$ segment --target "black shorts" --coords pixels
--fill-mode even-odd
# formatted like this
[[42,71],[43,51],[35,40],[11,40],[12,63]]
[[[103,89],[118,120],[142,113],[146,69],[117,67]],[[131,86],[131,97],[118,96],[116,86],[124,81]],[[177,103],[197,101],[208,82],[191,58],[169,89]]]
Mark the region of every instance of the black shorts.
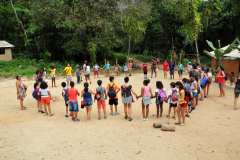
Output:
[[169,107],[177,107],[177,103],[175,104],[169,103]]
[[200,86],[203,90],[206,86],[206,83],[204,86],[200,85]]
[[109,105],[118,105],[118,98],[116,99],[109,99]]
[[68,101],[65,101],[65,106],[68,107]]
[[142,72],[145,74],[147,74],[147,72]]
[[178,70],[178,74],[181,75],[182,75],[182,70]]

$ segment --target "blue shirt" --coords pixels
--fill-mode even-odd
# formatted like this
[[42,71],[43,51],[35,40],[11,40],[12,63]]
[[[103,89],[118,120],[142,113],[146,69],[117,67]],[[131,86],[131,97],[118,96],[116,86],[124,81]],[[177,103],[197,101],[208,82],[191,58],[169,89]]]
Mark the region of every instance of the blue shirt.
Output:
[[110,70],[110,64],[105,64],[106,68],[106,70]]
[[169,63],[170,72],[171,71],[173,71],[175,66],[175,63]]

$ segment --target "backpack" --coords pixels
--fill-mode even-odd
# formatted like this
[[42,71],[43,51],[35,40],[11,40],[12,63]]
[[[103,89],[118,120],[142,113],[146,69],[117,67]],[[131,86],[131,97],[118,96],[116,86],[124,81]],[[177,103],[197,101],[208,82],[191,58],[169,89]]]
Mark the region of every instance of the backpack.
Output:
[[161,102],[167,101],[167,97],[166,93],[163,89],[159,89],[158,98],[160,101]]
[[[95,99],[100,100],[101,98],[101,91],[102,87],[101,87],[99,92],[98,90],[96,96],[95,94]],[[115,98],[115,97],[114,96],[114,98]]]
[[116,93],[113,86],[116,84],[114,83],[111,87],[109,83],[109,89],[108,94],[109,98],[115,98],[116,97]]
[[37,99],[37,95],[38,89],[35,89],[32,94],[33,98]]
[[65,95],[64,97],[62,92],[62,96],[63,96],[65,101],[69,101],[69,95],[67,95],[68,89],[70,88],[64,88],[63,90],[65,91]]
[[191,102],[192,101],[192,97],[191,92],[190,92],[185,89],[184,88],[185,93],[185,97],[184,100],[188,102]]
[[225,77],[225,81],[227,81],[228,80],[227,75],[225,71],[222,71],[221,74],[223,76],[222,72],[224,72],[225,76],[224,79]]
[[177,91],[178,90],[174,89],[172,91],[171,99],[173,102],[178,101],[178,96]]

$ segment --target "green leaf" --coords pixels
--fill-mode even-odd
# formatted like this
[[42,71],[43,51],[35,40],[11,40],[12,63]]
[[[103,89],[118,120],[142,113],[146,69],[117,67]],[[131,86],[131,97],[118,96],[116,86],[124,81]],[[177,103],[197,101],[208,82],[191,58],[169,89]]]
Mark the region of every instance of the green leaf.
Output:
[[213,45],[212,42],[211,42],[207,40],[206,41],[210,47],[211,47],[213,51],[216,49]]
[[215,59],[217,59],[214,55],[209,52],[205,50],[203,52],[209,56]]

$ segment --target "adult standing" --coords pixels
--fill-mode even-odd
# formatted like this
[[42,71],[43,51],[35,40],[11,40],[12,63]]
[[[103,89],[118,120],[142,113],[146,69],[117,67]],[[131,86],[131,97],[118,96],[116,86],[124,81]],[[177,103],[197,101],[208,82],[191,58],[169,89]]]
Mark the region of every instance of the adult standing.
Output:
[[169,64],[170,74],[170,79],[172,79],[173,78],[174,80],[174,73],[175,63],[171,60]]
[[217,97],[220,97],[225,98],[225,90],[224,89],[226,81],[225,80],[225,76],[226,76],[224,72],[224,70],[222,66],[219,66],[218,69],[219,72],[217,74],[219,85],[220,92],[220,96]]
[[180,61],[179,63],[178,61],[178,70],[179,80],[183,79],[182,78],[183,66]]
[[133,101],[133,99],[132,92],[137,98],[137,94],[134,91],[131,85],[129,85],[129,77],[125,77],[124,80],[125,84],[121,86],[121,92],[122,102],[124,105],[124,107],[125,119],[129,119],[127,120],[132,121],[131,114],[132,112],[131,105]]
[[21,75],[17,75],[16,77],[17,81],[16,80],[17,95],[17,99],[21,100],[20,101],[21,110],[28,110],[26,109],[28,108],[23,106],[23,101],[26,95],[25,92],[26,94],[27,86],[22,83],[21,79]]
[[88,63],[86,63],[85,71],[86,73],[85,78],[86,76],[86,84],[88,79],[89,79],[91,85],[90,72],[91,74],[90,70],[90,67]]
[[204,99],[205,97],[206,99],[206,90],[207,76],[206,72],[205,72],[203,67],[200,67],[199,74],[200,72],[201,78],[201,86],[200,84],[201,90],[201,98],[198,100],[203,101]]
[[87,60],[85,60],[83,65],[83,69],[85,78],[85,80],[87,80],[86,73],[85,69],[86,67]]
[[194,59],[192,67],[193,71],[195,69],[197,69],[196,59]]
[[167,79],[167,73],[169,69],[169,65],[167,61],[167,59],[165,59],[165,63],[164,61],[162,68],[163,67],[164,74],[164,78]]
[[234,83],[235,81],[235,87],[234,92],[235,96],[234,103],[234,110],[235,110],[239,109],[237,107],[237,101],[239,97],[240,91],[240,81],[239,77],[236,77]]
[[189,62],[187,66],[189,75],[189,80],[190,78],[192,67],[191,62]]
[[72,74],[73,70],[70,66],[70,62],[69,64],[68,62],[67,67],[64,67],[66,68],[62,71],[61,76],[65,70],[66,71],[67,79],[67,84],[69,87],[69,81],[72,81]]
[[207,80],[208,80],[206,84],[207,88],[207,92],[206,97],[210,97],[208,96],[209,92],[209,89],[211,84],[212,78],[212,73],[211,73],[209,68],[206,69],[207,75]]
[[149,63],[152,63],[151,70],[152,70],[151,75],[151,79],[153,76],[153,71],[155,73],[155,77],[157,77],[156,68],[157,67],[159,66],[157,64],[154,57],[153,59],[152,57],[152,61]]

